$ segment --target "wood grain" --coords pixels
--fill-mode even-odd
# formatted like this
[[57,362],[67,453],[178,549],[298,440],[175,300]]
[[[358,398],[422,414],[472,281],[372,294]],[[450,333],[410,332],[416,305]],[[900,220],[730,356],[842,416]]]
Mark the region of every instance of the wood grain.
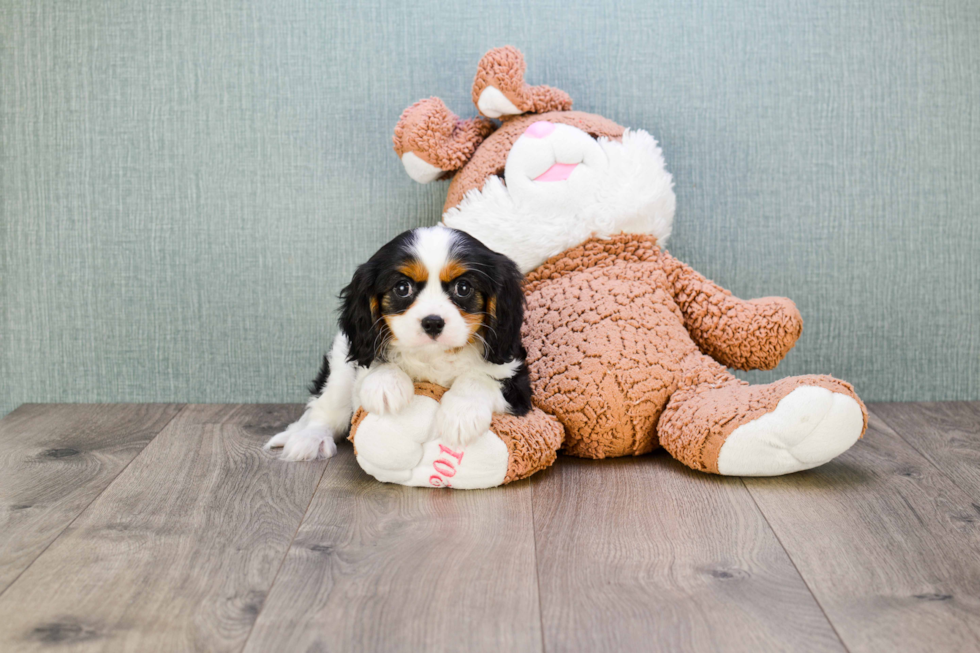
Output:
[[411,488],[378,483],[358,469],[350,446],[344,444],[329,466],[245,651],[299,650],[374,651],[534,651],[542,649],[535,576],[530,487],[526,481],[485,491],[454,491]]
[[667,651],[841,651],[840,642],[739,479],[731,479],[692,472],[662,454],[650,457],[596,461],[562,457],[553,468],[533,477],[535,527],[544,637],[546,650],[588,651],[662,650]]
[[[259,448],[263,440],[299,414],[300,406],[187,406],[87,406],[24,406],[0,422],[0,555],[7,568],[22,567],[0,598],[0,650],[383,650],[387,651],[820,650],[917,651],[980,649],[980,501],[976,500],[977,404],[923,404],[908,406],[872,406],[868,436],[838,460],[810,472],[769,479],[729,479],[690,472],[664,455],[602,462],[563,458],[530,481],[486,491],[456,493],[379,484],[359,470],[348,444],[328,463],[286,464]],[[884,413],[901,435],[879,418]]]
[[240,651],[312,496],[326,463],[287,464],[259,448],[265,438],[300,413],[299,406],[189,406],[182,411],[0,598],[0,650],[44,650],[68,645],[75,650]]
[[949,477],[977,503],[980,512],[980,404],[965,402],[943,402],[939,403],[908,403],[874,404],[870,409],[894,430],[908,443]]
[[963,651],[980,649],[980,511],[967,495],[873,413],[866,437],[837,460],[809,472],[769,479],[745,479],[745,483],[849,651]]
[[96,498],[147,444],[181,409],[175,404],[117,405],[34,405],[21,406],[0,421],[0,594],[6,589],[92,500]]

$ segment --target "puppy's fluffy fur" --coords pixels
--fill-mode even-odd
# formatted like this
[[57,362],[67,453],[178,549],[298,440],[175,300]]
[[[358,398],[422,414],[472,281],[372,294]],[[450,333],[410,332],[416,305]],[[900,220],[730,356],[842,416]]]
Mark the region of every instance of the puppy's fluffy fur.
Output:
[[283,459],[306,460],[329,457],[336,452],[335,440],[347,433],[353,412],[359,407],[379,415],[399,413],[414,397],[414,381],[428,381],[450,388],[443,397],[434,424],[437,436],[463,447],[487,431],[494,411],[523,415],[530,410],[531,389],[520,334],[524,305],[520,272],[514,262],[461,231],[439,226],[408,231],[396,237],[356,270],[351,282],[341,293],[340,330],[311,389],[313,395],[302,417],[268,442],[266,448],[283,447]]

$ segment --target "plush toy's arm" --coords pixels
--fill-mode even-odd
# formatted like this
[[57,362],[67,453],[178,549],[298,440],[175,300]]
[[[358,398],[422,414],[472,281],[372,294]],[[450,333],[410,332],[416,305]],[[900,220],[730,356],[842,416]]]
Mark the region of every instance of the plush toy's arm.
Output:
[[686,328],[701,351],[728,367],[744,370],[774,368],[795,344],[802,331],[802,319],[794,303],[785,297],[768,297],[745,301],[738,298],[663,251],[663,263],[672,287],[674,298],[682,312]]

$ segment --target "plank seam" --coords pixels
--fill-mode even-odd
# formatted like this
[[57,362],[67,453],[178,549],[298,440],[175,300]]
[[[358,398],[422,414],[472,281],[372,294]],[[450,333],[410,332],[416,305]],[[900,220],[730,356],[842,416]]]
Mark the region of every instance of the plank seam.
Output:
[[44,547],[26,567],[5,587],[0,592],[0,597],[14,585],[33,565],[36,561],[42,557],[45,553],[71,526],[107,489],[115,483],[118,479],[133,462],[144,453],[149,444],[161,433],[179,416],[188,408],[189,404],[175,404],[180,407],[169,420],[164,423],[146,442],[138,453],[128,462],[119,471],[104,488],[91,499]]
[[528,482],[531,493],[531,508],[532,534],[534,558],[534,564],[537,598],[539,613],[539,625],[542,653],[546,653],[547,649],[545,639],[545,628],[543,618],[542,596],[540,586],[540,572],[538,562],[538,554],[535,511],[536,511],[534,482],[528,479]]
[[810,592],[811,596],[825,618],[844,650],[850,652],[850,648],[846,644],[818,598],[810,586],[805,577],[799,569],[795,561],[781,540],[777,532],[756,500],[752,491],[745,482],[745,478],[739,478],[740,482],[746,490],[757,510],[763,518],[777,542],[806,588]]
[[[949,475],[948,472],[935,461],[927,450],[922,449],[911,440],[905,436],[903,432],[893,423],[888,420],[882,413],[878,413],[873,407],[868,407],[868,411],[877,417],[894,433],[911,448],[943,477],[950,481],[951,484],[962,492],[971,502],[974,498],[972,493],[962,486],[959,480]],[[903,402],[910,404],[914,402]],[[974,402],[963,402],[971,404]]]
[[244,651],[265,608],[268,601],[267,600],[273,589],[283,566],[294,543],[299,531],[304,523],[310,507],[318,491],[320,485],[330,465],[332,457],[327,460],[320,477],[319,477],[302,515],[288,545],[285,549],[279,564],[270,584],[262,605],[255,617],[247,635],[243,642],[239,651]]

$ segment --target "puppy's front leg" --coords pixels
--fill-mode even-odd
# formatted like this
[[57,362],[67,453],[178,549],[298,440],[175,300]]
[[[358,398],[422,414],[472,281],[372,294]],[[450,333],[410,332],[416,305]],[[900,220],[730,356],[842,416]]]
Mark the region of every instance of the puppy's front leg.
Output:
[[401,368],[389,363],[375,363],[356,385],[355,393],[362,407],[369,413],[378,415],[397,414],[407,406],[414,395],[414,385],[410,377]]
[[349,342],[342,332],[336,336],[329,356],[328,379],[318,395],[311,398],[303,415],[282,432],[272,437],[265,445],[265,449],[283,447],[282,459],[292,461],[307,461],[332,457],[337,451],[335,440],[349,430],[352,413],[352,394],[357,366],[347,361]]
[[460,376],[443,396],[435,420],[436,433],[450,444],[464,447],[474,442],[489,429],[494,412],[505,412],[507,405],[500,388],[500,382],[484,374],[474,373]]

